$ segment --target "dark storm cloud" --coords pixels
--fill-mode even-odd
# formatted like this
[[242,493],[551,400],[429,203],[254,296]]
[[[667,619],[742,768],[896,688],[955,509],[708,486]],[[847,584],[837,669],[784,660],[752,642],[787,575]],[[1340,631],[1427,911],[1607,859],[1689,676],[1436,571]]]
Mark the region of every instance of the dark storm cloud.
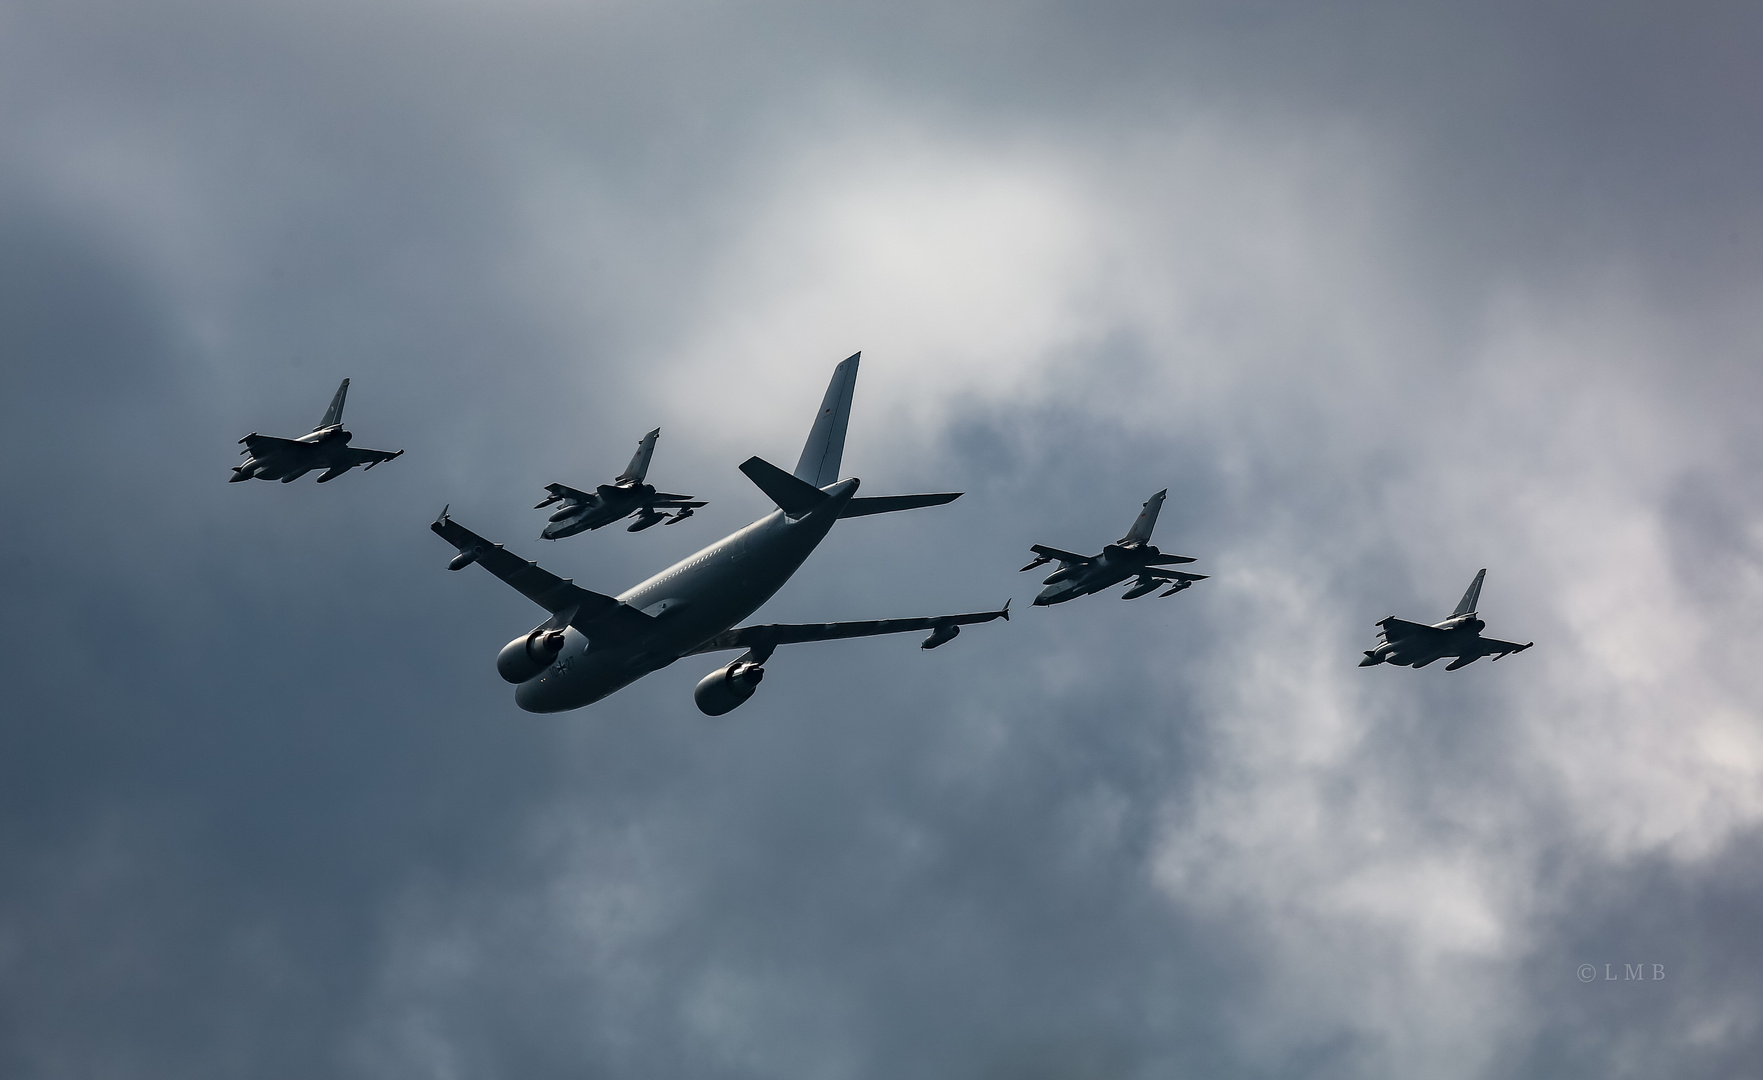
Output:
[[[1763,738],[1758,727],[1757,371],[1756,18],[1748,8],[1183,5],[850,7],[393,4],[325,7],[16,5],[0,25],[0,227],[6,718],[0,726],[0,1064],[9,1075],[1371,1076],[1726,1074],[1758,1051],[1754,857]],[[577,715],[519,715],[489,661],[537,612],[486,574],[450,574],[425,524],[444,502],[465,522],[593,588],[615,591],[765,509],[732,464],[755,451],[789,465],[832,362],[866,349],[846,466],[872,491],[966,487],[949,509],[843,525],[763,617],[898,615],[1027,599],[1026,544],[1095,548],[1167,485],[1158,541],[1214,576],[1173,601],[1092,599],[979,629],[928,655],[906,639],[784,649],[753,704],[711,723],[688,700],[708,661],[673,667]],[[653,475],[712,504],[679,528],[538,544],[537,487],[602,479],[655,423],[665,428]],[[1525,656],[1452,674],[1354,669],[1378,616],[1439,617],[1483,564],[1490,632],[1542,643]],[[224,484],[239,434],[301,432],[345,374],[357,440],[410,453],[330,485]],[[1580,984],[1578,964],[1665,963],[1663,984]]]

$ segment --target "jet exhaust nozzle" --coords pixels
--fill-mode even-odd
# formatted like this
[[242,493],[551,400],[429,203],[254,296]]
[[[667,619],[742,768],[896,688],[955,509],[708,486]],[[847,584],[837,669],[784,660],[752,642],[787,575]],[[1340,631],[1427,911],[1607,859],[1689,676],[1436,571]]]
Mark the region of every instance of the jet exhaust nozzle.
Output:
[[701,712],[710,716],[720,716],[732,711],[752,697],[765,674],[761,664],[743,660],[737,660],[703,677],[694,690],[694,700]]

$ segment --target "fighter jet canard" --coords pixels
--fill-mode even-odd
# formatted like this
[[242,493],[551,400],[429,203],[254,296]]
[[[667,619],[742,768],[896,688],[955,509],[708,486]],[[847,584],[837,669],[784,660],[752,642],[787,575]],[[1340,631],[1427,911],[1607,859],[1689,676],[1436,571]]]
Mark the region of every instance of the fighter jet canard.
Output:
[[[534,507],[538,510],[560,502],[540,535],[541,539],[554,540],[602,527],[632,516],[637,517],[626,531],[638,532],[663,522],[672,524],[693,516],[694,510],[708,504],[690,496],[661,492],[644,481],[660,431],[658,427],[646,434],[626,469],[611,484],[599,485],[592,493],[556,483],[547,485],[548,497]],[[673,509],[672,515],[661,513],[661,509]]]
[[1364,667],[1385,663],[1421,668],[1443,657],[1455,657],[1445,670],[1457,670],[1486,655],[1495,659],[1531,648],[1535,642],[1520,644],[1479,636],[1486,625],[1477,615],[1477,605],[1486,572],[1485,568],[1479,571],[1450,617],[1440,623],[1428,625],[1404,621],[1392,615],[1376,623],[1381,629],[1378,647],[1366,651],[1359,666]]
[[1167,494],[1167,488],[1149,497],[1131,529],[1118,543],[1107,545],[1099,555],[1087,556],[1038,544],[1030,547],[1037,557],[1020,570],[1027,571],[1056,559],[1061,566],[1043,581],[1044,588],[1033,601],[1035,606],[1048,606],[1091,594],[1132,578],[1133,583],[1120,598],[1133,600],[1166,585],[1171,586],[1161,596],[1169,597],[1208,577],[1169,569],[1167,565],[1197,561],[1191,557],[1165,554],[1149,542],[1158,514]]
[[778,509],[616,596],[591,592],[540,568],[454,522],[445,510],[430,528],[459,551],[448,566],[456,571],[476,562],[549,612],[550,618],[509,642],[497,656],[496,669],[515,689],[516,705],[530,712],[559,712],[588,705],[683,657],[727,650],[745,650],[736,659],[704,676],[693,693],[699,709],[709,715],[723,715],[751,698],[775,649],[779,645],[928,630],[920,648],[936,648],[957,636],[961,626],[1008,618],[1008,605],[997,611],[856,622],[737,625],[777,592],[841,519],[944,504],[959,498],[960,492],[858,498],[859,480],[838,478],[859,357],[855,354],[837,366],[794,474],[753,456],[739,467]]
[[310,433],[293,440],[252,433],[239,440],[246,448],[247,461],[235,467],[229,483],[255,478],[288,483],[319,467],[327,469],[318,479],[319,483],[327,482],[357,466],[371,467],[401,456],[405,451],[386,451],[348,446],[353,434],[342,427],[341,419],[350,380],[345,377],[337,390],[319,425]]

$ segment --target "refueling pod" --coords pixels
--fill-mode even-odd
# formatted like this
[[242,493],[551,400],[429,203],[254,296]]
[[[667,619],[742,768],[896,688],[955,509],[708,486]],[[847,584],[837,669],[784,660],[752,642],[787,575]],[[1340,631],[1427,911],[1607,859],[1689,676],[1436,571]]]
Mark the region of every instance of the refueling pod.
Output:
[[752,697],[759,682],[763,679],[764,669],[760,664],[738,658],[725,667],[712,672],[700,681],[694,691],[694,699],[699,709],[708,716],[719,716],[731,711]]
[[556,629],[548,630],[541,628],[511,640],[500,652],[496,661],[497,673],[508,683],[520,684],[536,676],[550,666],[562,649],[565,642],[565,631]]
[[956,637],[960,631],[960,626],[953,624],[936,627],[921,643],[920,648],[925,650],[934,649]]
[[479,546],[467,551],[463,551],[456,555],[448,564],[448,570],[458,571],[475,562],[485,553],[485,548]]

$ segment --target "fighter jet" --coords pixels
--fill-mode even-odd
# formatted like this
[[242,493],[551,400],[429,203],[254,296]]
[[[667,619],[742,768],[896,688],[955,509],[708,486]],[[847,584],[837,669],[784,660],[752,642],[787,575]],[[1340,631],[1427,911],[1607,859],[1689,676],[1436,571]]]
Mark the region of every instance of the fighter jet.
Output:
[[371,468],[378,464],[401,456],[404,451],[384,451],[348,446],[352,434],[341,426],[341,419],[350,380],[345,377],[337,390],[319,425],[309,434],[293,439],[263,436],[254,432],[239,440],[246,448],[242,453],[249,455],[245,462],[235,467],[229,483],[254,478],[290,482],[321,466],[327,467],[317,482],[324,483],[359,465]]
[[[548,497],[534,507],[540,509],[561,502],[540,535],[541,539],[555,540],[587,530],[597,529],[633,515],[637,518],[626,530],[630,532],[641,531],[664,521],[670,524],[692,517],[695,508],[707,505],[688,496],[660,492],[644,482],[660,428],[645,434],[626,469],[609,485],[599,485],[593,494],[557,483],[547,485]],[[674,509],[672,516],[657,511],[658,507]]]
[[1167,569],[1166,564],[1191,563],[1195,558],[1161,553],[1149,540],[1167,492],[1167,488],[1149,497],[1129,532],[1115,544],[1107,545],[1098,556],[1086,556],[1037,544],[1030,547],[1037,557],[1020,570],[1026,572],[1056,559],[1062,565],[1042,582],[1045,587],[1032,602],[1037,606],[1048,606],[1096,592],[1131,578],[1134,582],[1120,597],[1129,601],[1167,585],[1172,586],[1161,596],[1169,597],[1208,577]]
[[1484,656],[1491,656],[1496,660],[1508,654],[1521,652],[1533,646],[1534,642],[1520,644],[1479,636],[1486,624],[1475,613],[1486,572],[1485,568],[1479,571],[1450,617],[1437,624],[1425,625],[1401,620],[1392,615],[1379,622],[1381,642],[1372,650],[1366,650],[1359,667],[1373,666],[1383,663],[1421,668],[1443,657],[1455,657],[1445,670],[1457,670]]
[[701,711],[711,716],[725,714],[751,698],[775,649],[784,644],[929,630],[920,648],[935,648],[956,637],[962,626],[1008,617],[1008,605],[997,611],[856,622],[736,625],[772,597],[841,519],[950,503],[960,492],[858,498],[858,479],[838,479],[859,355],[838,364],[794,474],[753,456],[739,467],[778,509],[616,596],[589,591],[546,571],[452,521],[445,510],[430,528],[459,551],[448,566],[455,571],[476,562],[551,613],[547,620],[510,641],[496,657],[500,677],[516,685],[515,704],[530,712],[561,712],[590,704],[683,657],[726,650],[745,650],[735,660],[709,673],[697,684],[693,698]]

